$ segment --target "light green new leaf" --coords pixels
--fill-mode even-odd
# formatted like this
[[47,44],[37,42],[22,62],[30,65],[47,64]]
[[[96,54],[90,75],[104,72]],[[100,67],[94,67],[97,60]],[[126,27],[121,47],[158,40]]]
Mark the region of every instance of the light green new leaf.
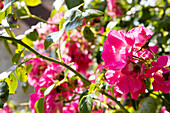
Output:
[[10,77],[5,79],[5,80],[7,83],[9,87],[9,94],[15,94],[15,90],[16,91],[18,85],[18,81],[15,75],[13,73],[8,76]]
[[41,4],[41,0],[25,0],[27,6],[36,6],[40,4]]
[[17,66],[16,72],[15,70],[16,75],[20,82],[27,82],[28,77],[27,72],[27,70],[22,66],[18,67]]
[[5,12],[0,12],[0,24],[2,20],[3,19],[5,18]]
[[40,99],[36,101],[35,106],[34,105],[36,113],[44,113],[44,97],[40,98]]
[[89,95],[93,90],[94,92],[94,90],[96,86],[95,82],[94,84],[93,82],[90,86],[88,93]]

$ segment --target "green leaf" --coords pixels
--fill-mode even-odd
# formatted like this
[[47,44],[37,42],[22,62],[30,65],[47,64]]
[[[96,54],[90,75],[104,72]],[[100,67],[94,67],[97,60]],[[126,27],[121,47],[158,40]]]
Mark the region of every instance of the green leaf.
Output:
[[17,54],[16,52],[12,58],[12,61],[14,64],[18,64],[19,62],[20,57],[24,50],[23,48],[23,50],[18,52]]
[[3,19],[5,18],[5,12],[0,12],[0,24],[2,20]]
[[40,98],[40,99],[36,101],[35,106],[34,105],[36,113],[44,113],[44,97]]
[[54,32],[50,34],[46,37],[46,39],[48,42],[52,42],[57,43],[57,42],[61,36],[62,36],[64,32],[64,28],[63,27],[60,31],[56,32]]
[[82,0],[65,0],[65,3],[68,9],[70,9],[79,5],[85,2]]
[[82,12],[77,8],[79,7],[75,8],[74,8],[70,10],[65,13],[64,17],[66,21],[63,26],[64,26],[64,27],[66,31],[74,29],[83,24],[83,19]]
[[104,13],[98,10],[92,9],[86,9],[88,10],[84,10],[86,11],[82,13],[83,17],[85,17],[87,19],[92,18],[99,17],[104,15]]
[[36,6],[40,4],[41,4],[41,0],[25,0],[26,5],[29,6]]
[[45,50],[50,47],[50,46],[53,42],[46,41],[48,40],[46,39],[45,38],[44,44],[44,48]]
[[97,84],[99,84],[104,75],[103,71],[97,78],[95,82]]
[[3,108],[3,106],[8,99],[9,95],[9,89],[8,84],[4,81],[0,81],[0,108]]
[[36,41],[38,38],[38,33],[36,29],[29,29],[31,30],[27,30],[26,34],[25,32],[27,38],[31,40],[32,41]]
[[9,94],[15,94],[16,88],[17,90],[18,82],[18,81],[15,75],[13,74],[14,73],[10,74],[9,78],[6,78],[5,80],[7,83],[9,87]]
[[13,66],[8,69],[8,70],[3,72],[3,73],[0,74],[0,80],[3,79],[8,78],[11,73],[16,69],[17,65],[13,65]]
[[18,0],[4,0],[4,6],[2,10],[0,12],[3,12],[16,1]]
[[[22,42],[23,42],[29,46],[31,47],[35,46],[33,45],[33,41],[32,41],[25,36],[26,37],[22,38]],[[27,49],[26,48],[26,50],[27,50]]]
[[59,83],[58,79],[57,81],[46,89],[44,93],[44,96],[48,95],[53,89],[56,85],[57,84]]
[[82,98],[84,96],[88,94],[88,89],[86,90],[84,90],[80,96],[79,101],[79,103]]
[[91,113],[93,105],[92,101],[92,97],[89,95],[87,95],[83,97],[82,98],[79,102],[79,108],[81,113]]
[[90,86],[88,93],[89,94],[94,91],[94,90],[96,86],[95,82],[94,84],[93,82]]
[[156,102],[153,97],[147,97],[145,98],[141,101],[139,105],[139,109],[137,113],[155,113],[157,108]]
[[89,42],[91,42],[95,39],[94,34],[88,26],[85,26],[83,32],[85,39]]
[[26,64],[26,69],[27,73],[30,73],[33,68],[33,66],[30,62],[27,66]]
[[62,18],[59,25],[59,30],[61,30],[62,29],[64,24],[66,20],[63,18]]
[[27,72],[27,70],[22,66],[18,67],[17,66],[16,72],[15,70],[16,75],[20,82],[27,82],[28,77]]

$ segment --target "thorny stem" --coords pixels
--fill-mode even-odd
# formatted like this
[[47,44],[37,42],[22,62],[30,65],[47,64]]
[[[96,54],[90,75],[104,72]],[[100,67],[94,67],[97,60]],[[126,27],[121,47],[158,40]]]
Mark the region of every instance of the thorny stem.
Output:
[[92,83],[89,81],[78,72],[66,64],[66,63],[58,61],[58,60],[45,56],[41,54],[26,44],[20,40],[15,39],[11,37],[8,37],[0,36],[0,39],[10,40],[20,44],[29,50],[33,53],[38,57],[43,59],[46,60],[59,64],[70,70],[74,73],[75,73],[75,75],[79,76],[80,79],[84,82],[88,84],[88,85]]
[[[88,85],[89,85],[92,83],[84,77],[78,72],[66,64],[66,63],[58,61],[58,60],[45,56],[41,54],[26,44],[20,40],[18,40],[12,37],[8,37],[0,36],[0,39],[10,40],[20,44],[36,55],[36,56],[45,60],[47,60],[61,65],[70,70],[74,73],[76,74],[74,75],[76,75],[84,82]],[[116,100],[117,99],[113,97],[105,92],[101,90],[99,92],[103,94],[112,100],[117,104],[119,105],[121,109],[122,109],[127,113],[129,113],[120,102]]]

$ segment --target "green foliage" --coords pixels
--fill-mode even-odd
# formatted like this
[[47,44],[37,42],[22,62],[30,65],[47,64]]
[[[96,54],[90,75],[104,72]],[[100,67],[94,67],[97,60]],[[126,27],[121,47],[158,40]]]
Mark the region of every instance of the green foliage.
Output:
[[87,18],[86,19],[98,17],[103,16],[105,14],[103,12],[98,10],[92,9],[86,9],[85,12],[82,13],[83,17]]
[[93,92],[96,86],[95,82],[94,84],[93,82],[90,86],[88,93],[89,94]]
[[1,20],[5,18],[5,12],[0,12],[0,23],[3,21]]
[[32,41],[36,41],[38,38],[38,33],[36,29],[30,29],[33,31],[26,33],[26,37]]
[[7,83],[9,87],[9,94],[15,94],[15,90],[16,91],[18,85],[18,81],[15,75],[13,73],[8,76],[10,77],[5,79],[5,80]]
[[28,71],[24,68],[26,67],[20,66],[18,68],[17,66],[16,72],[15,70],[16,75],[20,82],[27,82],[28,77],[27,72]]
[[150,113],[155,113],[157,109],[157,105],[156,102],[153,97],[147,97],[145,98],[140,102],[139,107],[138,113],[147,113],[145,112]]
[[35,106],[34,105],[36,113],[44,113],[44,97],[40,98],[40,99],[36,101]]
[[85,95],[87,96],[83,96],[79,102],[79,108],[81,113],[91,113],[93,105],[92,101],[92,97],[89,95]]
[[3,108],[4,103],[8,100],[9,92],[8,84],[4,81],[0,81],[0,108]]
[[20,57],[24,50],[23,48],[23,50],[18,52],[14,54],[12,58],[12,62],[15,64],[18,64],[19,62]]
[[91,42],[95,39],[94,34],[91,30],[90,27],[86,26],[85,25],[83,32],[85,39],[89,42]]
[[41,4],[41,0],[25,0],[27,6],[36,6],[40,4]]
[[83,24],[83,21],[82,23],[83,19],[82,12],[78,9],[76,8],[74,8],[66,12],[66,15],[65,13],[64,17],[66,21],[67,22],[65,22],[63,27],[64,27],[66,31],[74,29]]
[[48,42],[47,39],[45,39],[44,44],[44,48],[45,50],[50,47],[51,44],[52,46],[53,40],[51,42],[51,37],[48,36]]
[[69,9],[73,8],[83,3],[85,1],[81,0],[65,0],[65,2],[67,6],[68,10]]
[[48,95],[55,87],[57,83],[58,85],[59,81],[56,81],[56,82],[47,88],[44,93],[44,96]]

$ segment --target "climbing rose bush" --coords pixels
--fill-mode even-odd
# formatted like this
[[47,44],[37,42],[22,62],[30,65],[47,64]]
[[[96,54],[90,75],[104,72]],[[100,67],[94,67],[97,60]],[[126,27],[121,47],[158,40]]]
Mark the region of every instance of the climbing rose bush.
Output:
[[[136,1],[122,0],[78,0],[74,1],[66,0],[55,0],[51,13],[46,20],[33,14],[33,10],[29,11],[30,8],[37,6],[42,3],[41,0],[30,0],[18,1],[0,0],[0,36],[8,52],[12,55],[11,59],[14,65],[6,71],[0,73],[0,113],[10,113],[15,112],[20,113],[24,112],[33,113],[109,113],[113,112],[138,113],[160,113],[170,112],[170,48],[170,35],[168,23],[170,18],[168,12],[169,5],[167,0],[161,1],[156,0],[151,3],[140,0]],[[22,87],[23,91],[29,95],[28,101],[23,103],[18,103],[10,99],[13,94],[17,93],[17,89],[18,85]],[[19,22],[23,19],[35,19],[39,22],[32,26],[22,34],[16,35],[17,34],[15,29],[24,27]],[[26,92],[31,86],[34,90],[30,93]],[[15,53],[11,50],[11,43],[15,48]],[[20,106],[26,107],[20,111]]]

